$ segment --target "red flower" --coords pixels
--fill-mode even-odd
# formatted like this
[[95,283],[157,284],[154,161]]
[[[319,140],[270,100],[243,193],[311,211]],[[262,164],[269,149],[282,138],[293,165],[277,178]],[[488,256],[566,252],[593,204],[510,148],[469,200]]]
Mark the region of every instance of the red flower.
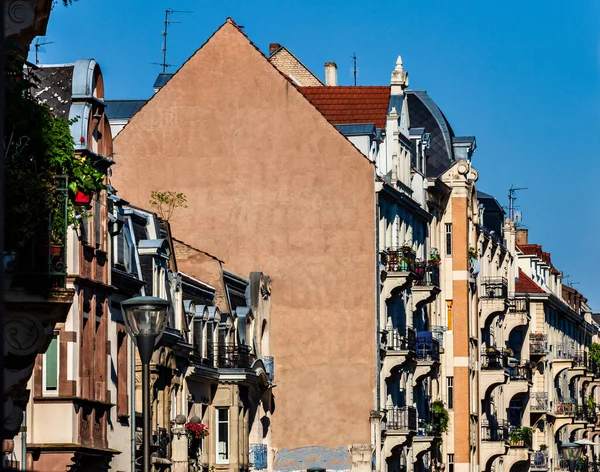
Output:
[[80,138],[80,142],[83,143],[85,143],[85,139],[82,135]]
[[209,431],[207,426],[201,423],[193,423],[189,422],[184,425],[187,431],[188,437],[193,438],[200,438],[209,435]]

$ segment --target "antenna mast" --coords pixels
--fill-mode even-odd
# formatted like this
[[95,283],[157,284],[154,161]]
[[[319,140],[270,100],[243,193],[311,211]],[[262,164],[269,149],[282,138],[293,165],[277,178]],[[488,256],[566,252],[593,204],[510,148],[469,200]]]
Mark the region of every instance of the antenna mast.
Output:
[[174,13],[193,13],[193,11],[186,11],[180,10],[166,9],[165,12],[164,30],[161,35],[164,37],[162,50],[163,54],[163,61],[160,65],[162,66],[162,73],[166,73],[167,67],[172,67],[172,65],[167,63],[167,44],[168,26],[173,23],[182,23],[180,22],[170,20],[170,15]]
[[[39,64],[39,57],[40,47],[46,45],[55,43],[53,42],[49,42],[39,43],[39,39],[35,44],[34,46],[35,48],[35,58],[36,64]],[[43,49],[41,52],[45,52]]]
[[511,188],[509,190],[509,218],[513,221],[514,221],[515,213],[515,207],[514,202],[516,201],[517,197],[516,198],[515,193],[516,191],[525,190],[529,188],[514,188],[511,184]]
[[358,85],[357,84],[357,57],[355,53],[354,52],[352,56],[351,54],[351,58],[353,59],[353,68],[354,86]]

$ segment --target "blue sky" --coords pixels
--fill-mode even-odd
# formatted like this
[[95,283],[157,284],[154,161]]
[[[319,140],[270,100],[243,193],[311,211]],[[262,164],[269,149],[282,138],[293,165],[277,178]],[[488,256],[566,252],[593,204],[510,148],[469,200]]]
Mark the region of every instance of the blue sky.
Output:
[[397,55],[401,54],[413,89],[426,89],[444,112],[458,135],[476,135],[478,147],[472,162],[481,175],[477,186],[506,205],[509,186],[529,188],[519,193],[517,203],[530,233],[530,242],[542,244],[559,270],[571,276],[574,287],[586,295],[595,309],[600,310],[600,208],[599,204],[600,168],[600,4],[597,0],[557,1],[444,1],[412,2],[388,1],[220,1],[148,0],[144,1],[104,0],[80,0],[69,7],[55,7],[44,40],[53,42],[40,57],[42,63],[62,63],[93,56],[104,70],[106,98],[149,98],[159,67],[150,63],[160,62],[164,9],[193,10],[191,14],[175,14],[172,19],[183,23],[170,25],[168,62],[180,66],[230,15],[263,52],[268,52],[269,42],[283,43],[301,60],[322,78],[324,62],[333,61],[338,65],[340,84],[351,85],[352,53],[358,55],[358,85],[388,84]]

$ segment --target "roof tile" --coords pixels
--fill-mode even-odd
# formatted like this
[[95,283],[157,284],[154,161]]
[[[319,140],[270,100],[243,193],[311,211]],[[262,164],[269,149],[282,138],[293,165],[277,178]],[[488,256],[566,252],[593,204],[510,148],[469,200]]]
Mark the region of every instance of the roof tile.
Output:
[[515,283],[515,293],[545,293],[545,291],[538,285],[519,268],[519,273],[518,278]]
[[345,124],[354,124],[375,123],[376,127],[381,129],[385,128],[390,96],[390,86],[321,86],[319,87],[297,87],[300,92],[334,125]]

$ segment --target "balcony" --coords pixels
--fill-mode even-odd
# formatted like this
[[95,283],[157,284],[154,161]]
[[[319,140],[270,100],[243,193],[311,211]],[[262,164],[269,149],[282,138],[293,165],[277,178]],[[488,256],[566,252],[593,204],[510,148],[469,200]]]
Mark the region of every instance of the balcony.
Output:
[[440,290],[440,282],[439,265],[435,263],[420,263],[415,267],[416,278],[413,283],[412,294],[413,292],[413,301],[417,307],[425,303],[429,303],[435,299]]
[[504,442],[508,441],[508,424],[506,420],[491,421],[493,422],[486,421],[482,421],[481,426],[481,442]]
[[410,359],[414,358],[417,343],[416,338],[416,331],[412,328],[407,327],[403,328],[394,328],[387,330],[380,331],[380,348],[384,354],[382,369],[383,376],[386,378],[390,375],[393,368],[402,365]]
[[546,355],[548,351],[548,347],[547,336],[545,333],[530,333],[530,356],[542,356]]
[[548,451],[534,451],[531,456],[530,465],[530,470],[535,470],[540,471],[547,470],[549,466],[548,455]]
[[530,448],[532,443],[532,432],[531,428],[527,427],[511,427],[510,430],[508,440],[510,447],[521,448]]
[[242,369],[249,368],[251,364],[250,346],[240,344],[242,345],[234,345],[218,346],[215,350],[215,361],[216,367],[228,369]]
[[532,371],[531,366],[529,363],[515,366],[509,366],[508,368],[509,378],[513,381],[524,381],[531,382],[532,378]]
[[484,325],[488,323],[488,318],[496,316],[505,312],[507,308],[508,298],[508,286],[507,279],[503,277],[482,277],[479,289],[479,297],[482,301],[481,308],[482,324]]
[[416,408],[408,406],[404,406],[402,407],[393,407],[389,408],[386,414],[385,429],[387,431],[393,431],[408,434],[417,430],[417,419]]
[[495,348],[484,348],[481,353],[480,364],[481,369],[480,376],[480,385],[481,391],[484,395],[488,395],[492,389],[499,385],[506,383],[508,378],[507,363],[507,357],[503,351]]
[[418,332],[416,339],[416,356],[418,361],[439,362],[440,360],[440,346],[438,340],[433,338],[433,333],[426,331],[424,332]]
[[153,456],[153,462],[157,463],[166,464],[170,464],[169,458],[170,456],[170,446],[171,440],[168,432],[166,428],[159,428],[152,434],[152,448],[154,453]]
[[249,460],[251,467],[255,470],[262,470],[267,469],[267,445],[263,444],[249,444]]
[[416,257],[412,249],[408,247],[392,247],[387,250],[387,254],[384,259],[383,263],[385,267],[385,275],[383,281],[383,293],[384,299],[388,299],[392,297],[394,292],[405,290],[416,277],[415,271],[416,261]]
[[568,398],[564,398],[562,399],[557,399],[555,403],[554,413],[558,416],[566,416],[573,417],[576,415],[577,407],[575,400]]
[[528,304],[526,299],[522,299],[508,298],[508,309],[503,323],[505,332],[510,333],[515,328],[519,326],[527,326],[530,321],[530,317],[528,309]]
[[535,392],[530,394],[530,408],[531,412],[537,412],[544,413],[549,410],[548,392]]
[[504,386],[505,398],[512,399],[515,395],[520,394],[528,393],[532,383],[532,369],[529,363],[517,365],[509,365],[507,369],[510,381]]

